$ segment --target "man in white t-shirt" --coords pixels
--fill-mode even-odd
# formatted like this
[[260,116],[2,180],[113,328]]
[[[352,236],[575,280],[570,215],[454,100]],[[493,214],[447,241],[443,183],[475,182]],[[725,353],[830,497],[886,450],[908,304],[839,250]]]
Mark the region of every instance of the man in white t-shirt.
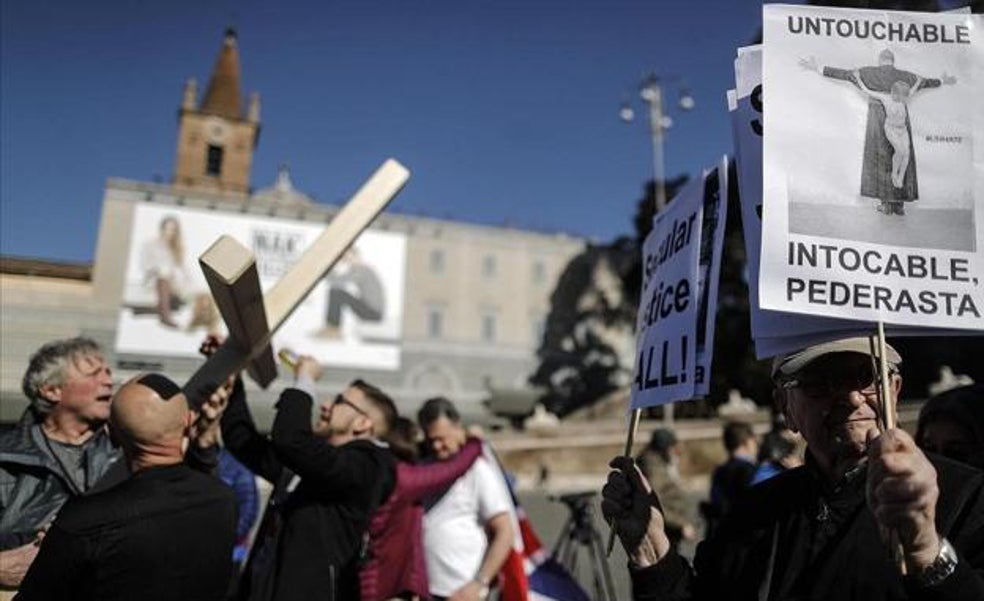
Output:
[[[432,598],[454,601],[483,601],[488,597],[490,585],[499,572],[511,549],[514,536],[511,513],[512,502],[499,468],[481,456],[469,470],[443,494],[428,501],[423,527],[424,545],[429,586]],[[418,413],[418,420],[433,454],[439,460],[446,460],[454,456],[466,442],[466,433],[457,410],[451,402],[443,398],[434,398],[426,402]]]

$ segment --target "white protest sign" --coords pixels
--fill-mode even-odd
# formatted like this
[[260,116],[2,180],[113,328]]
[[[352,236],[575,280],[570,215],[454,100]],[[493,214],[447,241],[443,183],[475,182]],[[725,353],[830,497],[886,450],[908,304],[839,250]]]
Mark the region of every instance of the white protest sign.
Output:
[[978,217],[984,210],[984,153],[972,141],[984,125],[981,16],[852,10],[770,5],[764,7],[764,84],[768,92],[768,134],[764,140],[764,224],[759,295],[763,308],[888,323],[979,330],[984,329],[980,274],[984,274],[984,229]]
[[694,397],[708,394],[710,388],[720,273],[726,224],[728,197],[728,158],[724,156],[718,168],[711,170],[704,175],[703,200],[698,263],[698,303],[695,358],[696,367]]
[[637,323],[637,352],[636,371],[631,392],[631,409],[637,409],[694,397],[696,332],[698,302],[697,289],[700,229],[704,196],[704,178],[696,178],[688,183],[655,219],[653,229],[643,245],[643,284]]
[[[764,133],[762,86],[761,45],[738,48],[735,64],[736,90],[728,90],[728,106],[731,113],[738,177],[740,204],[748,270],[751,333],[757,358],[763,358],[820,343],[835,337],[858,335],[869,335],[875,330],[875,324],[857,321],[767,310],[761,309],[758,299],[759,261],[761,247],[762,181],[762,137]],[[963,331],[891,326],[886,329],[893,336],[962,335]]]

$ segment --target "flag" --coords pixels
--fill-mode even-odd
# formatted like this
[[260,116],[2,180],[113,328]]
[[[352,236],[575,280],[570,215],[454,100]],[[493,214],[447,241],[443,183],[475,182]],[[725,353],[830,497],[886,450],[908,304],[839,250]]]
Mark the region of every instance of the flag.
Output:
[[515,536],[513,547],[499,574],[500,601],[590,601],[589,597],[566,569],[545,550],[540,539],[535,532],[526,512],[518,500],[512,482],[492,449],[485,444],[485,458],[498,467],[513,504],[512,520]]

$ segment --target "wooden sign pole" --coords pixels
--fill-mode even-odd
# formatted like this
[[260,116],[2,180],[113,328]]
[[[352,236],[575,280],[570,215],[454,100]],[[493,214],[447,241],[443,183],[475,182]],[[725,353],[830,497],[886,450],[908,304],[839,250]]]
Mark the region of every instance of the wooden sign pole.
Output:
[[[877,354],[873,353],[873,357],[877,357],[877,391],[879,399],[879,423],[883,432],[896,428],[896,407],[893,395],[891,393],[891,377],[888,367],[884,322],[880,321],[877,324],[877,332],[875,337],[869,339],[873,348],[877,343]],[[893,560],[903,576],[907,573],[903,549],[898,539],[898,532],[890,531],[886,534]]]
[[[641,409],[632,409],[631,413],[626,441],[624,451],[624,456],[631,458],[634,445],[634,440],[641,418]],[[607,546],[607,554],[609,557],[613,550],[616,536],[616,527],[613,522],[610,526],[610,533]]]

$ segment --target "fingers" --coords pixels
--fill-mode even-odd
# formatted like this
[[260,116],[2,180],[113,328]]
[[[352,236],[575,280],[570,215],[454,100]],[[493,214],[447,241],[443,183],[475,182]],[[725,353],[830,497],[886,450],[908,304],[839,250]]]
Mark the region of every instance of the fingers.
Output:
[[[917,451],[918,447],[912,437],[906,431],[896,428],[884,431],[869,442],[876,444],[875,449],[878,453],[883,453],[903,451]],[[869,446],[869,453],[873,450],[869,444]]]
[[213,421],[219,418],[226,407],[231,393],[231,387],[227,384],[220,387],[213,392],[208,399],[202,406],[200,410],[202,416],[208,421]]
[[633,458],[625,456],[620,456],[613,459],[609,464],[609,466],[624,473],[631,483],[634,488],[644,494],[650,493],[652,489],[648,481],[641,471]]
[[935,470],[909,434],[902,430],[891,429],[873,438],[870,432],[868,438],[869,482],[875,481],[879,483],[887,478],[916,478],[922,481],[931,481],[935,484],[936,475]]
[[295,375],[299,377],[306,376],[316,381],[320,379],[323,373],[323,369],[319,362],[313,357],[309,355],[301,355],[298,359],[295,369]]
[[218,348],[222,344],[223,340],[217,336],[209,334],[204,340],[199,347],[199,353],[205,356],[210,356],[215,353]]
[[607,481],[602,490],[602,496],[601,507],[603,515],[607,521],[611,522],[630,512],[632,505],[632,487],[624,473],[620,471],[614,471],[609,473]]
[[613,459],[609,465],[616,469],[610,473],[602,490],[602,513],[609,522],[631,513],[636,506],[654,506],[659,508],[659,501],[655,497],[648,482],[631,457],[620,456]]
[[935,550],[935,509],[939,494],[935,468],[918,448],[909,434],[901,430],[891,429],[874,438],[869,436],[867,498],[869,507],[880,525],[898,533],[900,541],[908,554],[932,554]]
[[615,498],[620,498],[624,496],[631,495],[632,491],[632,486],[624,472],[620,471],[613,471],[608,474],[607,481],[603,488],[603,496]]

